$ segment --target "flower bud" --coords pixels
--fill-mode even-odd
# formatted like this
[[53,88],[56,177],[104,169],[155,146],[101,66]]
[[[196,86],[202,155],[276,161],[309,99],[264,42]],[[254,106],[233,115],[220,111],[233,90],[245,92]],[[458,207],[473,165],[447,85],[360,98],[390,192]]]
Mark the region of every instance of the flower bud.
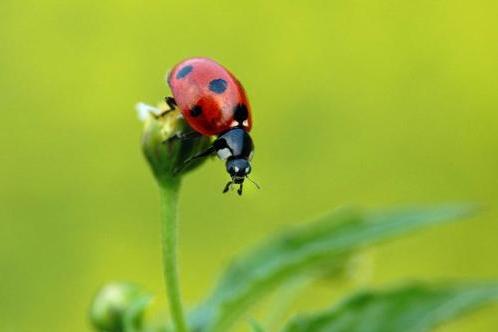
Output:
[[137,111],[140,117],[144,122],[144,128],[142,140],[142,148],[146,158],[156,178],[161,185],[166,185],[171,182],[176,181],[184,174],[198,167],[205,159],[195,159],[187,163],[184,162],[193,156],[211,146],[211,139],[206,136],[202,136],[186,139],[178,138],[177,134],[184,134],[193,132],[178,111],[170,111],[163,115],[159,109],[141,103],[137,105]]
[[135,285],[128,283],[121,283],[115,282],[104,286],[103,288],[99,290],[92,303],[90,310],[90,321],[97,331],[116,332],[122,332],[131,328],[136,328],[140,327],[145,307],[150,301],[151,296],[140,289]]

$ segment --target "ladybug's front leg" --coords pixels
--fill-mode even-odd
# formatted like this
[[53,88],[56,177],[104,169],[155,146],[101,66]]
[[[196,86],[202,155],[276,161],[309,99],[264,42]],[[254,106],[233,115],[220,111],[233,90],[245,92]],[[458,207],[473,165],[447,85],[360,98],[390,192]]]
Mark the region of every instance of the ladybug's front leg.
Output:
[[187,164],[193,160],[200,158],[206,157],[216,152],[216,149],[214,145],[211,146],[205,150],[198,153],[186,160],[185,161],[184,163]]
[[187,140],[194,139],[199,137],[203,135],[197,132],[193,131],[191,132],[186,132],[188,133],[182,132],[178,132],[163,141],[163,143],[169,143],[173,141],[178,140],[182,141]]
[[233,183],[232,181],[229,181],[224,188],[222,192],[225,193],[229,191],[230,190]]
[[211,146],[205,150],[198,153],[185,160],[182,166],[176,170],[175,169],[175,173],[179,173],[182,170],[192,161],[196,159],[206,157],[210,155],[216,151],[215,147],[213,145]]
[[241,196],[243,191],[243,183],[240,183],[240,185],[237,191],[238,195]]

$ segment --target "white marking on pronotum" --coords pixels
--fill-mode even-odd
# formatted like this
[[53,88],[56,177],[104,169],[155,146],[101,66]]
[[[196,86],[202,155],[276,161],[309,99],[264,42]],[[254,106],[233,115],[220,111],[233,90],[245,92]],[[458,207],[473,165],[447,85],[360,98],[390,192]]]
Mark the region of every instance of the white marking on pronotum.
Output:
[[249,126],[247,125],[249,124],[247,119],[243,121],[243,126],[245,127]]
[[229,148],[224,148],[217,151],[217,153],[218,157],[222,160],[225,160],[229,158],[232,154]]
[[235,172],[239,172],[240,168],[239,170],[239,167],[235,166],[234,168]]
[[248,167],[245,168],[245,173],[247,174],[249,172],[250,168]]
[[232,121],[230,125],[230,127],[234,127],[238,126],[238,122],[236,121]]

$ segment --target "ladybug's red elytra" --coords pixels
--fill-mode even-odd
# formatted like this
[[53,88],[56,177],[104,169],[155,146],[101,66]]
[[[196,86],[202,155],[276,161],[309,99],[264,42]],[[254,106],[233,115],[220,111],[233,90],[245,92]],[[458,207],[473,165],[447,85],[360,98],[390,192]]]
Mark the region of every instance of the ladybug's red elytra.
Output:
[[223,191],[225,193],[235,184],[240,184],[237,192],[241,195],[244,181],[251,171],[250,162],[254,153],[254,147],[252,139],[248,134],[252,127],[252,119],[250,106],[244,89],[239,81],[225,68],[213,60],[206,58],[190,58],[174,66],[166,78],[174,97],[167,97],[166,101],[172,110],[178,108],[186,121],[195,132],[178,134],[177,138],[190,138],[198,135],[217,136],[217,138],[209,148],[192,157],[188,161],[216,153],[219,158],[226,161],[226,169],[232,179],[227,183]]

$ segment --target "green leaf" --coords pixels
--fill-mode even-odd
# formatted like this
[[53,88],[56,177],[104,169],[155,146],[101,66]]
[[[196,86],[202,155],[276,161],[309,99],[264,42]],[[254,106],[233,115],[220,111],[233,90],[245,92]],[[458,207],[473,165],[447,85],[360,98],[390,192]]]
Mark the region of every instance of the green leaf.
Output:
[[498,284],[455,286],[430,286],[419,284],[415,284],[384,292],[363,292],[356,295],[335,307],[327,311],[313,315],[297,317],[282,331],[287,332],[420,332],[427,331],[444,322],[463,314],[476,309],[489,302],[498,300]]
[[274,289],[300,275],[326,269],[329,275],[339,275],[351,254],[356,250],[371,244],[427,226],[466,216],[475,209],[467,205],[447,205],[433,208],[415,209],[383,213],[365,214],[350,210],[344,210],[328,214],[312,224],[298,227],[268,240],[258,248],[233,262],[225,272],[212,294],[190,317],[190,325],[194,331],[211,331],[222,332],[226,330],[255,302]]

